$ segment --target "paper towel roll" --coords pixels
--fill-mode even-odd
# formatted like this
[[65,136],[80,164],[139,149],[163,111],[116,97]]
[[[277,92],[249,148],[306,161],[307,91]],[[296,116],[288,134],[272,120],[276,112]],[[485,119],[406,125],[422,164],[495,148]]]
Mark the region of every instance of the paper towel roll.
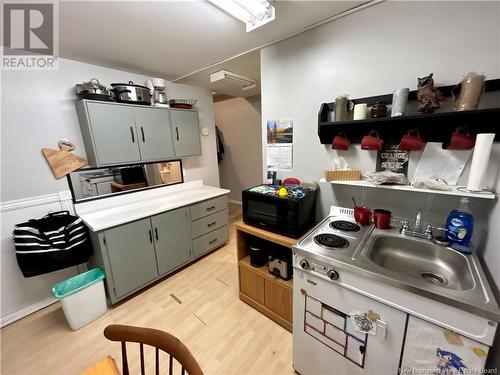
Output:
[[467,189],[473,191],[478,191],[483,189],[482,181],[488,166],[488,163],[492,147],[493,141],[495,137],[495,133],[484,133],[477,135],[471,164],[471,168],[467,185]]

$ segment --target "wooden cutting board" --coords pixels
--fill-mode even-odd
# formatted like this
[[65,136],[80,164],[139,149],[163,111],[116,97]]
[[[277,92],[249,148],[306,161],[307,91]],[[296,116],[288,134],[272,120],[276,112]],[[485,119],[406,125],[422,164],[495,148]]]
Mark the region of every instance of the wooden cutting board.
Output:
[[71,172],[76,170],[88,164],[87,160],[84,159],[72,154],[71,151],[74,150],[74,146],[70,141],[62,140],[58,142],[60,150],[45,148],[42,149],[42,152],[46,159],[55,177],[59,179],[63,177]]

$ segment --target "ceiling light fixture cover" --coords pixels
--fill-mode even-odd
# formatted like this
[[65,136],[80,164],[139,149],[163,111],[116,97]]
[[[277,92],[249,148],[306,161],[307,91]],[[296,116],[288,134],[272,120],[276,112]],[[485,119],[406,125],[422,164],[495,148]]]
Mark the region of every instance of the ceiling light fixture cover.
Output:
[[246,24],[246,32],[249,32],[275,19],[275,8],[269,4],[269,2],[265,0],[208,0],[212,3],[228,13]]
[[244,90],[248,90],[256,87],[256,81],[254,80],[237,74],[226,70],[221,70],[214,73],[210,74],[210,82],[213,83],[217,82],[224,81],[236,86],[240,87]]

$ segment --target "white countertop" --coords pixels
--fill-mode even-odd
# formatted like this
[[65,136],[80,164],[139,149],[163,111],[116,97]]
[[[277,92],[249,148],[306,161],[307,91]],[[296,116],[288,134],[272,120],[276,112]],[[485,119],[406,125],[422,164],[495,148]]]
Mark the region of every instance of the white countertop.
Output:
[[75,204],[75,208],[76,212],[90,229],[95,232],[136,220],[216,197],[228,194],[229,190],[203,185],[201,180],[190,182],[132,193]]

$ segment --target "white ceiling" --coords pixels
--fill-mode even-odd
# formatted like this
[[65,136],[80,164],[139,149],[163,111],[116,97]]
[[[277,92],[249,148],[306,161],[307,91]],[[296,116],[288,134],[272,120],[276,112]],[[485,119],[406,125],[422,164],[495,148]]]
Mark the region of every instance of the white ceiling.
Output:
[[[245,97],[250,97],[260,94],[260,50],[255,50],[244,55],[202,70],[180,80],[178,82],[201,87],[205,87],[216,93],[216,95],[221,95]],[[257,83],[255,88],[246,91],[237,86],[234,86],[229,83],[215,86],[210,83],[209,75],[220,70],[227,70],[239,74],[256,81]]]
[[[274,3],[276,10],[276,20],[250,33],[245,33],[245,25],[206,1],[166,1],[59,1],[59,44],[61,57],[132,72],[161,77],[174,80],[296,32],[304,28],[364,3],[367,1],[278,1]],[[220,65],[217,71],[223,67],[254,79],[260,79],[260,65],[257,52],[255,52],[234,62]],[[212,68],[180,81],[204,86],[208,84],[208,71],[216,71]]]

